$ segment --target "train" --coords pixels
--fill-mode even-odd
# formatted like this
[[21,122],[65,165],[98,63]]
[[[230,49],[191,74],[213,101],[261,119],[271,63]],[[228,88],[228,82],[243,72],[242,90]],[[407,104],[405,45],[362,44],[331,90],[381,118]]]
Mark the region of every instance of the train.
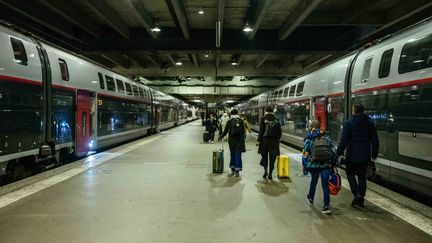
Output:
[[259,121],[263,116],[265,106],[272,106],[283,130],[282,141],[298,148],[302,148],[305,135],[311,120],[316,119],[321,120],[321,129],[325,130],[337,144],[340,140],[343,125],[352,113],[352,105],[358,103],[363,104],[368,115],[375,122],[379,139],[379,156],[376,161],[377,177],[425,196],[432,201],[432,19],[427,19],[390,36],[383,38],[352,52],[313,71],[297,78],[273,90],[258,95],[236,106],[246,117],[255,130],[259,130]]
[[192,107],[178,99],[146,86],[141,83],[112,71],[85,58],[46,42],[24,31],[3,23],[0,28],[0,98],[0,177],[17,180],[25,177],[35,169],[46,169],[61,164],[68,157],[80,158],[92,152],[183,124],[193,119]]

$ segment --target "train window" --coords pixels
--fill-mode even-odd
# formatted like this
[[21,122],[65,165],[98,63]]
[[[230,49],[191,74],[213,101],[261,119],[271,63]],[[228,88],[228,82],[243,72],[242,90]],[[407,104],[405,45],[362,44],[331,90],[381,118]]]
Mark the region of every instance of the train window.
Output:
[[22,65],[28,65],[28,60],[25,48],[23,43],[22,40],[12,37],[10,37],[10,39],[12,47],[14,54],[15,62]]
[[388,77],[390,72],[391,62],[394,50],[395,49],[388,49],[390,50],[386,50],[382,55],[378,74],[379,78],[383,78]]
[[116,89],[114,80],[115,79],[109,76],[105,75],[105,77],[107,84],[107,89],[110,91],[114,91],[115,93]]
[[140,97],[144,98],[145,97],[145,93],[143,89],[144,88],[139,87],[140,95]]
[[99,81],[100,87],[101,89],[105,89],[105,85],[104,81],[103,76],[102,74],[98,72]]
[[133,95],[132,90],[131,84],[127,83],[125,83],[125,84],[127,95]]
[[87,124],[87,112],[82,112],[82,137],[85,137],[86,136]]
[[303,91],[305,83],[305,81],[304,81],[300,83],[299,83],[297,87],[296,96],[297,98],[297,96],[301,96],[303,95]]
[[286,97],[284,98],[288,97],[289,91],[289,87],[286,87],[283,92],[283,98]]
[[132,85],[133,89],[134,95],[135,96],[139,98],[139,93],[138,89],[136,85]]
[[400,57],[398,70],[400,74],[414,71],[418,70],[432,67],[432,34],[409,42],[403,46]]
[[369,79],[370,75],[370,71],[372,60],[373,58],[371,57],[367,59],[366,59],[364,63],[363,70],[361,77],[361,82],[367,82]]
[[116,79],[117,88],[119,93],[124,94],[125,94],[125,90],[123,81],[122,81],[118,79]]
[[67,81],[69,81],[69,74],[67,65],[66,61],[60,58],[58,59],[61,73],[62,80]]
[[290,87],[289,97],[294,97],[295,93],[295,87],[296,89],[295,85],[294,85]]

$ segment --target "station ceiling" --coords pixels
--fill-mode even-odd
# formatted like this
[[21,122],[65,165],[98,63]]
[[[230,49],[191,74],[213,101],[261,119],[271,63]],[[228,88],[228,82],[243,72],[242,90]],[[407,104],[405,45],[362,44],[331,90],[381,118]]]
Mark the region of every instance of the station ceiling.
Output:
[[[248,93],[235,94],[231,92],[233,98],[245,98],[255,94],[254,90],[277,86],[283,82],[325,64],[366,43],[396,31],[430,16],[432,11],[432,1],[428,0],[407,1],[403,0],[206,0],[78,0],[71,1],[56,0],[0,0],[0,19],[25,29],[48,41],[84,56],[125,75],[145,80],[150,85],[171,87],[182,86],[204,87],[217,83],[231,87],[242,86],[252,91]],[[196,99],[197,95],[178,94],[188,99]],[[243,31],[246,24],[253,30],[249,32]],[[230,97],[225,94],[218,93],[216,97]],[[267,80],[276,76],[274,83]],[[187,82],[192,79],[202,81],[198,82]],[[160,32],[154,31],[156,26],[160,28]],[[203,93],[203,98],[211,94]]]

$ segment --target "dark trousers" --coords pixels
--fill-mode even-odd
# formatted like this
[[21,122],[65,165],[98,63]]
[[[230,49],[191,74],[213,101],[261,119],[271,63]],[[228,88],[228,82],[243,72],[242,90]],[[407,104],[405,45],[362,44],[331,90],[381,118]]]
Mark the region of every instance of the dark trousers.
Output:
[[[348,162],[346,166],[346,172],[350,187],[351,191],[355,198],[359,198],[363,199],[365,195],[366,191],[366,175],[368,163],[350,163]],[[356,177],[356,175],[358,177],[358,181]]]
[[234,147],[235,146],[230,146],[230,167],[233,172],[235,171],[237,172],[242,171],[242,164],[241,151],[236,150]]
[[213,130],[209,130],[210,141],[214,141],[215,131]]
[[310,170],[311,176],[311,181],[308,196],[310,198],[313,200],[315,195],[316,188],[318,181],[318,180],[321,175],[321,185],[323,190],[324,200],[324,206],[329,206],[330,202],[330,197],[328,185],[328,182],[330,174],[330,169],[313,169],[315,170]]
[[273,169],[274,171],[274,166],[277,155],[275,155],[268,153],[264,153],[260,155],[262,156],[261,163],[260,163],[264,168],[265,172],[269,171],[269,175],[272,175]]

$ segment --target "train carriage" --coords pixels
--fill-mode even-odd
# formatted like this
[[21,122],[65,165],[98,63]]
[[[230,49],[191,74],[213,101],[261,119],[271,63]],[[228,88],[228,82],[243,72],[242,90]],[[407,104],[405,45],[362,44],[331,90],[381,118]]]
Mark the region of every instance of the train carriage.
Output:
[[283,133],[282,140],[296,147],[302,147],[304,136],[311,120],[316,119],[321,121],[321,128],[328,131],[330,135],[335,141],[339,141],[343,124],[349,117],[351,113],[351,106],[356,103],[364,104],[365,111],[375,123],[380,141],[380,153],[377,161],[378,175],[382,178],[432,198],[432,122],[432,21],[429,19],[371,45],[353,52],[315,71],[300,77],[272,91],[259,95],[268,97],[266,103],[256,106],[257,96],[244,103],[239,105],[239,109],[249,115],[249,120],[259,117],[266,105],[274,107],[275,113],[282,126]]
[[2,54],[0,61],[0,176],[7,175],[14,180],[27,176],[29,171],[35,168],[47,169],[63,161],[62,156],[82,157],[93,151],[127,141],[183,123],[184,119],[180,117],[183,109],[179,100],[98,65],[82,57],[41,41],[31,35],[17,31],[7,26],[0,26],[0,50]]

